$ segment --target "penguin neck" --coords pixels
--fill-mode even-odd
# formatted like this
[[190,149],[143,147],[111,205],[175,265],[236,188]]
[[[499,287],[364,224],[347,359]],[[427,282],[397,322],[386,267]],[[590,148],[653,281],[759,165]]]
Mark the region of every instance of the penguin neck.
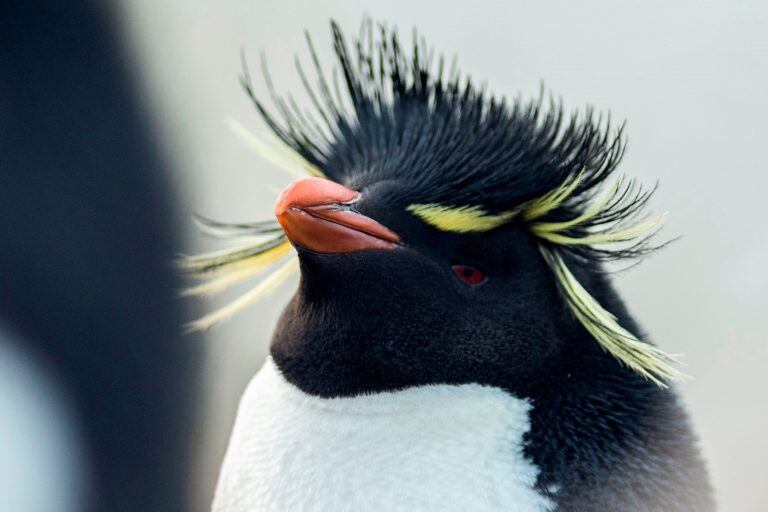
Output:
[[[598,472],[616,470],[616,460],[635,459],[649,454],[627,455],[632,448],[654,436],[656,427],[671,420],[684,420],[683,413],[677,405],[674,395],[619,364],[615,358],[600,348],[595,340],[575,319],[566,322],[561,332],[563,352],[551,361],[541,378],[531,381],[521,394],[532,402],[531,425],[525,454],[541,468],[538,484],[544,488],[560,487],[566,482],[582,481],[573,476],[586,469]],[[637,333],[639,328],[609,281],[602,274],[585,272],[579,277],[593,296],[619,319],[620,324]]]
[[697,504],[692,510],[712,510],[712,495],[705,466],[701,458],[685,412],[673,390],[661,388],[618,364],[612,357],[599,349],[594,341],[586,337],[572,346],[584,349],[564,354],[550,371],[550,378],[532,385],[524,394],[532,404],[525,454],[540,470],[537,486],[555,492],[557,502],[565,509],[581,510],[586,496],[595,502],[626,504],[627,510],[689,510],[684,504]]

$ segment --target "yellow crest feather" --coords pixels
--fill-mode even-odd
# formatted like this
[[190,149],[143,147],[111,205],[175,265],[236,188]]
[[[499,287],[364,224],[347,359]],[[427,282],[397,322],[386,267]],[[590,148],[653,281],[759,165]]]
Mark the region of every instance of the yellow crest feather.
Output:
[[539,198],[525,204],[520,208],[497,214],[490,214],[480,205],[467,205],[455,207],[434,203],[409,205],[406,209],[419,217],[426,222],[442,231],[461,233],[489,231],[510,221],[520,214],[525,221],[531,221],[542,216],[561,205],[574,191],[581,181],[582,173],[578,173],[570,176],[556,189]]
[[[283,234],[268,241],[184,258],[178,264],[185,272],[207,281],[182,291],[182,295],[213,295],[260,273],[293,250],[290,243]],[[260,136],[246,128],[235,119],[227,119],[227,125],[246,145],[253,149],[263,158],[295,177],[300,177],[307,174],[324,178],[325,174],[271,134]],[[189,324],[189,330],[204,330],[219,322],[227,319],[247,306],[272,292],[298,269],[298,259],[294,257],[270,274],[252,289],[226,306]],[[251,230],[258,238],[272,230],[250,229],[255,225],[226,225],[206,220],[202,224],[206,231],[215,234],[222,230],[225,235],[234,228],[240,238],[248,238]]]
[[203,317],[188,324],[188,329],[192,331],[205,330],[214,325],[230,318],[238,312],[250,304],[265,297],[274,291],[294,273],[298,270],[298,257],[292,257],[253,288],[227,305]]
[[539,198],[529,202],[523,206],[523,219],[526,221],[531,221],[544,215],[561,205],[575,190],[582,180],[583,172],[579,172],[581,173],[569,175],[559,187]]
[[540,248],[545,260],[554,272],[566,299],[567,304],[576,317],[597,341],[602,348],[615,357],[629,368],[663,388],[667,387],[666,381],[687,377],[675,367],[680,363],[675,356],[669,355],[651,344],[641,341],[633,334],[619,324],[615,316],[603,308],[584,288],[572,274],[559,254],[542,246]]
[[554,232],[548,228],[546,224],[532,227],[532,231],[538,236],[552,243],[560,245],[598,245],[632,241],[652,230],[663,222],[664,216],[663,214],[648,220],[624,229],[616,230],[610,230],[579,237],[571,237]]
[[257,271],[267,267],[289,252],[292,248],[291,244],[282,236],[276,241],[270,241],[265,244],[252,245],[208,253],[182,259],[178,265],[184,270],[199,277],[206,278],[247,268]]
[[461,233],[489,231],[508,222],[516,216],[517,211],[511,211],[498,214],[490,214],[480,206],[467,206],[453,207],[432,203],[428,204],[413,204],[408,206],[407,210],[413,213],[429,224],[442,231]]
[[610,188],[608,192],[603,199],[598,202],[581,215],[571,220],[562,222],[539,222],[532,224],[532,231],[536,234],[546,233],[559,231],[563,231],[576,226],[590,220],[600,214],[610,203],[615,197],[623,181],[623,177],[619,177]]

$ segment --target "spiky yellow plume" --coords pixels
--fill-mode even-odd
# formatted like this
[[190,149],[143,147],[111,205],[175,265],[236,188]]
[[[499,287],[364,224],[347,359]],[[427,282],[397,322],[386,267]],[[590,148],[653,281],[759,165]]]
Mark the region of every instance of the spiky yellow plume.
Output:
[[476,232],[487,232],[509,222],[520,215],[524,220],[529,222],[545,215],[559,206],[571,195],[581,181],[581,173],[568,177],[561,186],[539,198],[524,204],[522,207],[497,214],[492,214],[480,205],[450,206],[442,205],[437,203],[419,204],[411,204],[406,209],[441,231],[461,233]]
[[583,172],[577,174],[569,175],[559,187],[538,198],[523,205],[523,211],[522,215],[524,220],[529,222],[541,217],[560,206],[576,189],[582,180]]
[[641,341],[633,334],[619,324],[615,316],[603,308],[585,288],[581,285],[568,268],[560,254],[541,245],[540,248],[545,260],[554,272],[566,300],[568,306],[575,316],[597,341],[602,348],[615,357],[629,368],[663,388],[667,387],[666,381],[682,378],[686,376],[676,368],[679,363],[675,356],[669,355],[651,344]]
[[443,231],[461,233],[489,231],[510,221],[518,212],[512,211],[499,214],[490,214],[480,206],[467,206],[453,207],[432,203],[429,204],[413,204],[408,206],[407,210],[413,213],[429,224]]
[[[193,276],[205,281],[182,291],[182,295],[192,296],[213,295],[260,274],[292,251],[291,245],[282,233],[281,228],[274,221],[249,224],[225,224],[198,217],[197,221],[204,232],[222,238],[247,239],[257,238],[263,240],[242,246],[182,259],[179,264],[183,270]],[[323,173],[271,134],[257,135],[233,119],[227,119],[227,125],[247,146],[256,151],[258,155],[294,177],[300,177],[306,174],[322,177]],[[204,330],[230,317],[250,304],[262,298],[275,289],[299,268],[295,256],[262,280],[258,285],[226,306],[189,324],[189,330]],[[276,232],[281,234],[263,242],[264,237]]]
[[192,331],[205,330],[217,323],[227,320],[250,304],[265,297],[274,291],[292,275],[298,268],[298,257],[292,257],[253,288],[227,305],[201,318],[190,323],[187,327]]

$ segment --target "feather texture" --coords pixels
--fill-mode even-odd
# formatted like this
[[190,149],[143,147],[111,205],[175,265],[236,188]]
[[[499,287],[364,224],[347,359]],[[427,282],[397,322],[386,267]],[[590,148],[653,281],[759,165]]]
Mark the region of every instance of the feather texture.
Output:
[[407,206],[407,210],[421,218],[426,222],[443,231],[462,233],[488,231],[508,222],[516,216],[517,212],[513,211],[496,214],[490,214],[480,206],[466,206],[456,207],[446,206],[434,204],[415,204]]
[[[619,178],[609,187],[603,185],[621,161],[626,146],[622,125],[614,130],[609,117],[603,118],[589,108],[582,114],[565,115],[561,104],[542,95],[530,101],[497,99],[478,88],[453,65],[447,71],[443,57],[435,55],[415,33],[410,52],[403,50],[397,31],[365,21],[358,38],[350,45],[336,24],[332,23],[332,39],[340,73],[329,83],[311,40],[307,37],[314,78],[297,61],[296,66],[313,108],[302,111],[290,95],[283,97],[276,92],[264,61],[263,70],[273,109],[258,99],[244,58],[241,84],[274,136],[258,137],[233,120],[228,123],[234,132],[266,159],[293,174],[302,172],[344,183],[351,179],[360,184],[397,180],[408,185],[399,199],[407,211],[439,230],[461,233],[486,232],[516,220],[539,239],[542,256],[549,265],[567,307],[601,346],[628,367],[663,387],[668,379],[680,377],[673,358],[629,332],[585,290],[566,265],[566,260],[593,270],[603,262],[639,257],[659,247],[650,243],[664,216],[644,217],[643,210],[655,189],[645,190],[630,179]],[[262,242],[187,259],[181,264],[189,273],[212,280],[187,290],[192,295],[215,293],[256,274],[287,253],[290,245],[283,235]],[[205,328],[235,313],[286,278],[295,265],[287,263],[244,297],[193,324],[193,328]],[[278,230],[276,223],[225,224],[202,220],[203,229],[214,236],[233,239],[267,236]]]
[[603,308],[582,286],[567,267],[561,255],[542,246],[541,251],[545,259],[555,274],[566,302],[575,316],[595,338],[601,347],[634,371],[662,387],[667,387],[666,381],[686,377],[677,367],[679,363],[675,356],[669,355],[649,343],[643,342],[619,324],[615,316]]
[[292,257],[270,274],[256,286],[224,307],[188,324],[188,329],[191,331],[205,330],[216,324],[228,319],[252,303],[261,299],[267,296],[273,292],[293,274],[298,270],[298,258]]

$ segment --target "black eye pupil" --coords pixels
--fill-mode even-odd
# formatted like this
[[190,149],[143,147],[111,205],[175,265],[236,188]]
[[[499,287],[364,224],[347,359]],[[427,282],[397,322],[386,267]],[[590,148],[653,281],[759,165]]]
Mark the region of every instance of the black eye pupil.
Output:
[[468,267],[464,267],[463,269],[463,273],[464,277],[471,277],[474,275],[475,271],[475,269]]

